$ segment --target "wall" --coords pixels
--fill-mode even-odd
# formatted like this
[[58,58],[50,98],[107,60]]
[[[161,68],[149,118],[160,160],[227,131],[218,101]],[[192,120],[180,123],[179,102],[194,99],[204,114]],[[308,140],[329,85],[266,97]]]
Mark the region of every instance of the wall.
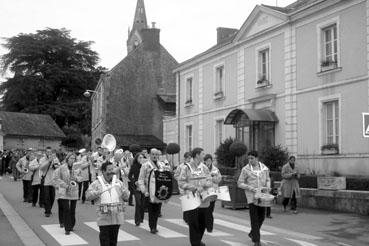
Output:
[[61,144],[61,140],[39,139],[41,138],[29,138],[27,137],[23,138],[13,137],[9,137],[5,136],[4,139],[4,150],[19,149],[26,149],[30,148],[37,149],[44,149],[49,146],[57,150],[60,148]]

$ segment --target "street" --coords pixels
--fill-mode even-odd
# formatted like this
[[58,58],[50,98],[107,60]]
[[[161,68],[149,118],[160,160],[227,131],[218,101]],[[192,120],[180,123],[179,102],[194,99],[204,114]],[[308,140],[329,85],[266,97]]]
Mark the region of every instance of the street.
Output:
[[[295,215],[288,213],[283,213],[280,206],[276,205],[272,210],[273,219],[266,219],[262,228],[262,241],[264,245],[289,246],[327,246],[331,245],[352,246],[368,245],[369,239],[369,218],[352,214],[335,213],[324,211],[301,209],[299,214]],[[7,176],[0,180],[0,192],[8,202],[44,244],[49,246],[68,245],[99,245],[98,238],[98,228],[96,224],[95,208],[89,202],[85,204],[77,203],[76,217],[77,221],[74,232],[68,236],[64,235],[64,230],[59,227],[57,213],[57,203],[53,207],[53,215],[49,218],[44,217],[43,210],[38,207],[33,207],[28,203],[24,203],[21,198],[22,183],[14,181]],[[120,229],[118,240],[118,245],[143,245],[184,246],[189,244],[187,227],[183,221],[178,196],[174,196],[169,203],[164,205],[162,209],[163,217],[159,219],[159,233],[155,235],[150,234],[147,223],[147,214],[145,214],[145,223],[138,227],[133,224],[134,207],[126,207],[126,222]],[[218,201],[215,211],[215,227],[213,233],[206,233],[203,240],[207,245],[228,245],[232,246],[251,245],[251,242],[247,235],[250,229],[249,225],[248,210],[233,210],[221,207]],[[10,232],[0,237],[0,245],[6,246],[5,242],[11,241],[10,237],[15,237]]]

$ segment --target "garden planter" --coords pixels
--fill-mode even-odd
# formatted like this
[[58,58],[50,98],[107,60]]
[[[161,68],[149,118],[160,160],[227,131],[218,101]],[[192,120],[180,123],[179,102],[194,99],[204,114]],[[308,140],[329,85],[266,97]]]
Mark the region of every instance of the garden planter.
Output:
[[329,190],[342,190],[346,189],[346,177],[338,177],[322,176],[318,176],[317,180],[318,188],[318,189]]

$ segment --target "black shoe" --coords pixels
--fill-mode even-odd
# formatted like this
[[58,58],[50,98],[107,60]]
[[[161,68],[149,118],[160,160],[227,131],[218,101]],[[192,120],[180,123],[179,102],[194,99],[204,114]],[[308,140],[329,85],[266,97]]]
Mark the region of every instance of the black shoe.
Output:
[[162,216],[161,212],[158,216],[158,217],[162,217]]
[[266,218],[272,219],[272,216],[268,215],[270,216],[266,216]]
[[200,246],[206,246],[206,244],[202,242],[200,242]]
[[207,229],[208,234],[209,233],[212,233],[213,231],[213,229]]
[[156,229],[152,229],[149,231],[153,234],[155,234],[159,231]]
[[129,203],[129,206],[134,206],[134,204],[133,203]]
[[91,201],[91,205],[94,205],[95,204],[94,201]]
[[66,236],[67,235],[70,235],[70,231],[65,231]]
[[140,223],[143,223],[144,221],[142,219]]
[[60,224],[60,228],[64,228],[64,224]]
[[135,223],[136,226],[140,226],[140,223]]
[[251,232],[247,235],[249,236],[251,240],[253,239],[252,236]]
[[80,202],[83,204],[86,202],[84,201]]
[[48,213],[44,215],[46,216],[44,217],[50,217],[52,215]]
[[36,207],[36,204],[34,203],[33,202],[32,207]]

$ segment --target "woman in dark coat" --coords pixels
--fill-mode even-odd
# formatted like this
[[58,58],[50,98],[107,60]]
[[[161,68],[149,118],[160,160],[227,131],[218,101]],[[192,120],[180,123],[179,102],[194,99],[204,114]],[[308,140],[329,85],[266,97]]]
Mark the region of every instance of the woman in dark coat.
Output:
[[300,175],[295,165],[295,160],[297,159],[293,156],[292,155],[289,159],[288,163],[283,166],[281,174],[283,179],[281,183],[281,191],[283,198],[284,198],[282,203],[284,207],[284,211],[286,211],[286,208],[290,200],[290,204],[292,212],[296,214],[297,212],[297,199],[301,196],[300,192],[299,183],[298,181],[300,177]]

